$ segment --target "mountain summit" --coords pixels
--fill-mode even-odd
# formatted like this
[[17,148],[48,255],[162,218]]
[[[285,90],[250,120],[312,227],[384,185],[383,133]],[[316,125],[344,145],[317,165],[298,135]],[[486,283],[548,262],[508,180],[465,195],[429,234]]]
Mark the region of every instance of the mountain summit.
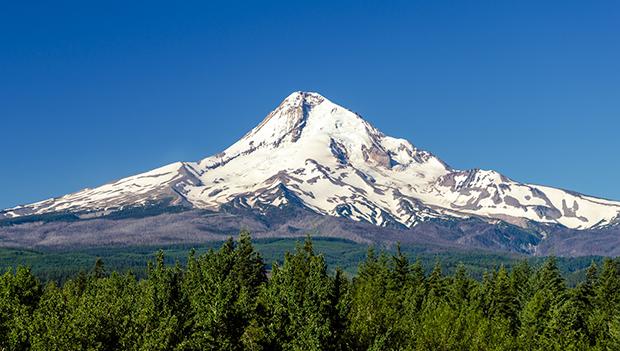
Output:
[[224,151],[196,162],[178,162],[141,174],[123,179],[92,189],[87,189],[57,198],[0,211],[0,220],[55,213],[71,213],[83,218],[105,216],[124,209],[161,204],[219,212],[223,209],[246,209],[261,213],[293,204],[320,215],[343,217],[384,227],[410,228],[428,221],[476,218],[489,223],[503,222],[523,228],[541,224],[581,230],[609,226],[619,221],[620,202],[609,201],[549,187],[516,182],[496,172],[477,169],[456,171],[429,152],[417,148],[406,140],[386,136],[360,116],[316,93],[296,92],[290,95],[257,126]]

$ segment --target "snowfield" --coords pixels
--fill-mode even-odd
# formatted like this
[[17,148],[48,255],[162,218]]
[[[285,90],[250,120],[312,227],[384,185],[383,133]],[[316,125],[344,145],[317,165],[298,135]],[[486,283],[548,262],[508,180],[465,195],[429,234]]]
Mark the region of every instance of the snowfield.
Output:
[[171,204],[218,211],[223,204],[260,209],[270,206],[279,207],[293,201],[319,214],[350,218],[357,221],[365,221],[381,226],[393,225],[411,227],[433,218],[448,218],[479,217],[489,221],[500,220],[524,227],[530,222],[557,224],[574,229],[588,229],[612,224],[620,218],[620,202],[599,199],[550,187],[516,182],[494,171],[480,170],[454,170],[430,152],[419,149],[406,140],[386,136],[358,115],[330,101],[317,93],[295,92],[289,96],[256,127],[223,152],[196,162],[178,162],[92,189],[87,189],[61,197],[0,211],[0,218],[14,218],[22,216],[61,212],[85,213],[107,211],[171,200]]

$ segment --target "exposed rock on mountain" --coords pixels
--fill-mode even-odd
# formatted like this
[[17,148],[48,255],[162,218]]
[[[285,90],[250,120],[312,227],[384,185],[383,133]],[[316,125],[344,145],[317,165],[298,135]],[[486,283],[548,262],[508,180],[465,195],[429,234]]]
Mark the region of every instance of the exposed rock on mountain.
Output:
[[[486,234],[485,239],[472,246],[487,247],[534,253],[550,232],[561,231],[541,228],[556,228],[573,233],[585,233],[607,229],[620,221],[620,202],[600,199],[549,187],[516,182],[494,171],[453,169],[431,153],[419,149],[406,140],[387,136],[356,114],[315,93],[295,92],[289,96],[256,127],[223,152],[196,162],[178,162],[141,174],[60,197],[0,211],[0,221],[5,227],[1,233],[10,234],[6,226],[13,223],[12,230],[17,230],[17,223],[32,222],[60,215],[84,220],[108,216],[134,208],[169,207],[220,214],[243,210],[262,216],[261,223],[271,220],[264,215],[291,206],[303,210],[306,217],[340,217],[385,228],[364,239],[378,241],[394,236],[387,231],[401,231],[404,236],[422,235],[421,228],[440,233],[432,237],[446,245],[445,233],[453,231],[452,245],[470,246],[477,240],[471,229]],[[464,223],[479,223],[468,230]],[[300,232],[314,227],[307,222]],[[328,227],[321,235],[331,235]],[[458,226],[445,224],[461,222]],[[244,218],[252,217],[244,211]],[[488,230],[497,230],[491,236]],[[349,231],[346,236],[356,236]]]

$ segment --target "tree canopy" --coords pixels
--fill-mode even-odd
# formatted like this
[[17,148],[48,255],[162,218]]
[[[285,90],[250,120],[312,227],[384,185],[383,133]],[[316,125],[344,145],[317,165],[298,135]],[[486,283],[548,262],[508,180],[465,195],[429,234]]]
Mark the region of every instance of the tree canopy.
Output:
[[553,256],[536,270],[524,262],[508,269],[502,265],[486,272],[480,280],[471,278],[464,265],[457,266],[453,274],[446,275],[438,261],[428,275],[420,262],[404,255],[399,248],[392,254],[370,250],[354,276],[329,269],[322,255],[316,253],[309,237],[269,271],[261,256],[253,247],[249,233],[243,231],[236,241],[231,238],[220,247],[199,255],[191,250],[186,264],[167,265],[162,251],[148,265],[146,278],[138,279],[130,273],[109,272],[101,260],[96,261],[90,273],[79,274],[61,284],[40,282],[27,267],[19,267],[0,276],[0,350],[373,350],[599,350],[620,349],[620,264],[618,260],[606,259],[600,267],[593,263],[588,270],[584,281],[573,287],[568,287]]

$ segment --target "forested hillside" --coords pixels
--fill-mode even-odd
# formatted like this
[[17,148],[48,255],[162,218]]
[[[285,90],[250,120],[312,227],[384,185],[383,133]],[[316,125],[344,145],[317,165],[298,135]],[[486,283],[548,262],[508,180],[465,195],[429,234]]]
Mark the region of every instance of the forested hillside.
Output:
[[230,239],[219,248],[202,253],[191,252],[185,264],[167,265],[163,252],[147,265],[146,279],[139,279],[130,273],[108,272],[100,260],[90,273],[82,273],[60,284],[53,282],[42,284],[27,267],[9,271],[0,278],[0,350],[424,350],[549,350],[620,349],[620,261],[607,259],[600,265],[592,263],[584,280],[572,289],[568,287],[555,258],[549,258],[537,269],[523,261],[508,269],[503,266],[487,271],[480,280],[474,279],[462,264],[451,274],[445,274],[439,261],[428,274],[420,261],[411,262],[400,249],[388,254],[370,250],[354,276],[328,269],[324,256],[316,253],[309,238],[268,271],[263,259],[253,246],[248,233],[243,233],[236,242]]
[[[147,263],[160,251],[164,252],[164,264],[173,265],[177,262],[183,266],[187,265],[189,251],[194,248],[196,256],[218,248],[225,242],[220,241],[179,245],[117,246],[59,250],[33,250],[18,248],[0,248],[0,274],[9,269],[13,270],[20,265],[30,267],[32,272],[43,284],[52,280],[60,284],[82,272],[89,272],[97,259],[102,259],[108,272],[115,271],[122,274],[131,271],[139,280],[147,276]],[[545,257],[531,256],[480,250],[448,250],[418,245],[402,244],[399,249],[412,260],[419,261],[422,265],[426,274],[431,272],[438,260],[445,274],[453,274],[460,264],[464,265],[471,277],[481,281],[484,272],[496,269],[502,264],[508,269],[525,260],[535,269],[544,263]],[[315,253],[323,255],[329,271],[333,273],[339,267],[350,277],[356,274],[359,267],[359,263],[364,260],[370,246],[343,239],[312,236],[312,242]],[[286,253],[294,251],[300,238],[252,238],[253,248],[262,256],[268,271],[274,262],[282,264]],[[572,287],[585,279],[587,269],[594,260],[597,264],[602,264],[603,256],[583,256],[581,257],[557,257],[557,264],[568,285]],[[396,252],[396,245],[373,246],[376,251],[391,255]]]

